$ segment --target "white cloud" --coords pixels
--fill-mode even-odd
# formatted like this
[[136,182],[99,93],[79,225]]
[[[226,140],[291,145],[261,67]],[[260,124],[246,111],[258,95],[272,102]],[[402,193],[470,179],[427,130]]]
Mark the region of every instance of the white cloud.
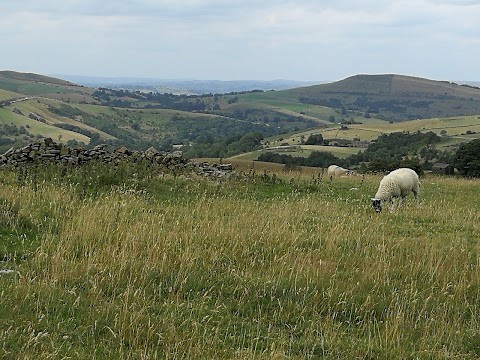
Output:
[[[34,71],[56,73],[67,72],[81,74],[104,75],[237,78],[269,78],[274,77],[331,80],[347,74],[384,71],[422,74],[430,78],[434,74],[444,74],[442,78],[480,79],[480,70],[467,59],[456,57],[457,53],[468,54],[472,58],[479,58],[478,44],[480,37],[480,1],[456,0],[401,0],[393,2],[384,0],[344,1],[322,0],[243,0],[229,2],[222,0],[125,0],[121,1],[65,0],[1,0],[0,5],[0,39],[4,47],[9,49],[10,56],[0,58],[0,68],[11,68],[20,63]],[[40,56],[24,58],[28,50],[35,51]],[[442,61],[432,61],[432,56],[442,56]]]

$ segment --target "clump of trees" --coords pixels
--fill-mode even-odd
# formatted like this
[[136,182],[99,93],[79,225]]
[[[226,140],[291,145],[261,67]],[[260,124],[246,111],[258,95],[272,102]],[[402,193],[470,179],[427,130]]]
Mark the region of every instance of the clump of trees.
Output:
[[324,144],[324,140],[322,135],[320,134],[311,134],[307,139],[305,142],[306,145],[322,145]]
[[454,161],[455,166],[458,170],[461,175],[469,177],[480,177],[480,139],[476,139],[469,142],[460,146],[460,147],[456,153]]
[[272,152],[263,153],[258,157],[258,161],[272,162],[276,163],[285,164],[291,166],[299,166],[322,167],[327,167],[333,163],[338,165],[343,166],[344,161],[338,158],[332,154],[328,152],[318,151],[314,151],[307,157],[297,157],[285,154],[280,154]]
[[262,133],[257,131],[253,131],[243,135],[232,136],[215,141],[213,137],[207,136],[198,138],[196,142],[182,148],[183,154],[185,158],[208,157],[212,158],[221,157],[227,157],[242,153],[249,152],[263,148],[261,142],[264,137]]
[[144,107],[154,109],[172,109],[184,111],[204,111],[207,107],[207,106],[200,96],[192,95],[176,95],[169,93],[157,93],[151,92],[147,93],[138,91],[120,90],[116,90],[104,88],[99,88],[91,95],[96,99],[101,101],[102,105],[128,108],[133,106],[133,101],[140,102],[148,102]]

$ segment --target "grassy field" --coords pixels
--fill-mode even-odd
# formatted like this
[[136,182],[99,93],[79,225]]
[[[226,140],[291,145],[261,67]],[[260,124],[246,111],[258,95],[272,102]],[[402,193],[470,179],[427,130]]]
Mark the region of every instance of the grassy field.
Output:
[[[436,146],[440,149],[445,150],[456,151],[459,145],[461,144],[480,137],[480,116],[470,116],[446,118],[435,118],[391,123],[375,119],[369,119],[361,124],[346,125],[346,129],[341,129],[341,125],[335,124],[325,128],[319,128],[271,137],[265,140],[269,147],[279,146],[283,143],[300,146],[302,142],[306,140],[311,134],[322,134],[323,138],[331,140],[342,139],[352,140],[357,138],[363,141],[371,141],[377,139],[379,135],[405,131],[412,133],[418,131],[425,132],[432,131],[440,135],[445,131],[446,138]],[[330,152],[338,157],[345,157],[349,155],[363,150],[363,148],[348,147],[348,148],[327,146],[318,150]],[[303,151],[295,156],[308,156],[311,151],[316,149],[302,145]],[[251,153],[240,155],[241,158],[250,159],[255,159],[260,154],[258,151]]]
[[36,74],[12,72],[13,71],[0,71],[0,89],[6,90],[24,95],[37,96],[72,102],[96,102],[91,95],[94,91],[94,89],[77,85],[63,80]]
[[0,90],[0,101],[5,100],[9,100],[18,98],[22,97],[22,95],[17,93],[1,89]]
[[480,281],[479,244],[480,204],[477,200],[479,180],[432,177],[423,177],[420,206],[408,201],[396,213],[375,214],[369,203],[381,178],[374,176],[340,178],[330,182],[304,173],[291,175],[260,168],[239,180],[215,181],[161,174],[160,170],[137,164],[109,168],[105,166],[58,170],[50,168],[0,173],[0,228],[2,260],[0,264],[0,357],[10,359],[84,358],[247,359],[320,358],[333,359],[478,358],[480,354]]
[[63,142],[74,139],[88,144],[89,140],[87,136],[71,131],[66,130],[28,118],[27,116],[21,115],[11,112],[6,109],[0,109],[0,124],[13,124],[19,127],[27,127],[29,133],[35,135],[40,134],[43,136],[50,137],[54,139],[59,139]]
[[438,134],[444,129],[449,136],[462,136],[466,139],[469,137],[475,137],[475,134],[471,135],[464,135],[469,130],[472,132],[480,132],[480,116],[468,116],[464,117],[440,118],[425,119],[391,123],[384,121],[380,121],[374,120],[366,121],[362,124],[345,125],[349,129],[341,130],[341,125],[334,125],[327,128],[322,128],[306,131],[284,136],[285,138],[289,137],[289,141],[297,143],[302,135],[306,138],[313,133],[321,133],[324,138],[329,139],[352,139],[356,137],[369,141],[376,139],[379,135],[388,133],[406,131],[411,132],[422,131],[420,132],[432,131]]
[[[324,146],[314,145],[302,145],[297,147],[299,149],[284,151],[278,150],[274,150],[275,152],[290,155],[290,156],[307,157],[313,152],[318,151],[328,152],[339,158],[346,158],[351,155],[355,154],[364,149],[353,147]],[[238,155],[228,159],[225,161],[230,161],[230,159],[256,160],[261,154],[266,152],[266,150],[258,150]]]

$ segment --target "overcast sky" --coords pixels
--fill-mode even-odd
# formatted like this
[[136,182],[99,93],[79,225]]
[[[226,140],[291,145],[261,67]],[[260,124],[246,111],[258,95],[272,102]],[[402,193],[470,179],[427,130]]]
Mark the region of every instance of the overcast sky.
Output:
[[59,74],[116,77],[138,77],[172,79],[267,80],[280,79],[317,81],[333,81],[357,74],[392,73],[424,77],[437,80],[463,81],[480,81],[480,0],[289,0],[41,0],[0,0],[0,70],[12,70],[46,74]]

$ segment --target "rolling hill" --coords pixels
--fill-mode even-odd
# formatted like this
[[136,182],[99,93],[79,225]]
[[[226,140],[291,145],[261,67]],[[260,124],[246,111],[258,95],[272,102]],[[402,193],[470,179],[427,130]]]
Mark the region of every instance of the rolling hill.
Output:
[[96,103],[96,101],[92,96],[95,89],[82,86],[64,80],[37,74],[27,73],[21,73],[13,71],[0,71],[0,90],[5,90],[15,94],[18,96],[12,96],[13,99],[25,96],[33,96],[59,100],[67,102],[82,103]]
[[356,75],[337,82],[293,89],[287,92],[293,95],[301,102],[306,104],[319,105],[371,114],[387,120],[399,121],[422,118],[461,116],[480,114],[480,88],[469,85],[459,85],[451,82],[437,81],[422,78],[400,75],[389,74],[385,75]]
[[[380,135],[398,131],[415,132],[433,131],[444,136],[441,148],[454,150],[461,143],[478,137],[480,130],[480,88],[473,86],[400,75],[357,75],[336,82],[276,91],[251,90],[224,94],[180,95],[79,86],[69,81],[36,74],[0,71],[0,152],[39,137],[51,137],[62,142],[74,141],[90,145],[103,141],[115,146],[124,145],[138,149],[153,146],[166,149],[173,144],[200,145],[201,151],[197,156],[223,156],[230,143],[253,131],[262,133],[270,147],[277,146],[284,142],[298,147],[299,156],[305,156],[318,149],[343,156],[357,152],[363,148],[354,148],[347,151],[338,146],[302,147],[302,140],[315,133],[321,133],[325,139],[331,139],[333,144],[342,145],[342,140],[373,141]],[[247,158],[254,158],[254,154],[247,154]]]

